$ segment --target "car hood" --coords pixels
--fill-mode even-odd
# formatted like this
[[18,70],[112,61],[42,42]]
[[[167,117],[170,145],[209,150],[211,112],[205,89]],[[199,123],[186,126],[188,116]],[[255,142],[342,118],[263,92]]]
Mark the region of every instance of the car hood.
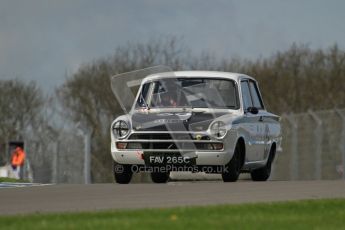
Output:
[[167,112],[149,113],[135,112],[131,117],[132,128],[137,131],[196,131],[206,131],[213,120],[228,113],[220,112],[213,113],[207,112]]

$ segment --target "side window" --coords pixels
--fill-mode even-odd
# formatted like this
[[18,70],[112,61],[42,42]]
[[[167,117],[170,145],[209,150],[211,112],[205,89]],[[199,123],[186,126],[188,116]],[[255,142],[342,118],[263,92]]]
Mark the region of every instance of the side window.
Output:
[[254,81],[249,81],[249,84],[252,98],[254,107],[257,107],[259,109],[263,109],[263,104],[259,94],[258,89]]
[[246,108],[251,107],[253,106],[252,103],[250,92],[248,84],[248,81],[241,81],[242,96],[244,109],[248,109]]

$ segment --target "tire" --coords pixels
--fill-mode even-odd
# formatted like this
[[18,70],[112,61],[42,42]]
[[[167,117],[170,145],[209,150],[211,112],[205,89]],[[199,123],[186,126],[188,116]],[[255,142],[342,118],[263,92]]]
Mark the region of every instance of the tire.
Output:
[[235,148],[234,154],[232,158],[228,164],[226,166],[226,172],[222,173],[222,178],[224,182],[235,182],[238,180],[243,164],[242,153],[239,144],[237,144]]
[[162,173],[156,172],[152,172],[151,174],[151,178],[154,183],[166,183],[169,179],[169,173]]
[[120,164],[114,161],[113,166],[114,178],[116,183],[121,184],[128,184],[131,180],[133,173],[131,170],[131,165],[128,165]]
[[270,176],[271,172],[271,169],[272,163],[274,159],[275,151],[275,147],[271,148],[269,157],[267,162],[265,166],[261,168],[251,171],[251,177],[253,181],[267,181]]

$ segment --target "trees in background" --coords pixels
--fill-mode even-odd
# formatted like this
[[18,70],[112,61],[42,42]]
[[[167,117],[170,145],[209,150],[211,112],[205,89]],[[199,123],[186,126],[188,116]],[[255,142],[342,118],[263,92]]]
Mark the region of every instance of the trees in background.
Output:
[[[268,58],[264,58],[253,61],[245,61],[239,64],[239,71],[255,77],[258,81],[266,104],[270,110],[279,114],[291,112],[303,112],[309,109],[317,110],[334,108],[337,107],[341,108],[345,107],[345,52],[341,50],[335,45],[325,50],[311,50],[308,46],[293,44],[287,51],[279,52]],[[230,61],[230,68],[223,68],[227,71],[231,71],[231,66],[232,62]]]
[[24,133],[26,129],[31,128],[37,127],[40,121],[40,116],[43,108],[44,102],[42,91],[40,89],[34,82],[27,83],[17,80],[1,80],[0,85],[0,142],[3,143],[8,140],[13,139],[18,139],[23,138]]

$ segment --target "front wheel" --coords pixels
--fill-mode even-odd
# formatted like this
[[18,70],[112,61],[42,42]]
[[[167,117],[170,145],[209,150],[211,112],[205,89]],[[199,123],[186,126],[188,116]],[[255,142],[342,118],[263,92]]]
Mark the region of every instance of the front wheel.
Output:
[[154,183],[166,183],[169,179],[169,173],[153,172],[151,174],[151,178]]
[[114,161],[113,165],[114,177],[116,183],[121,184],[128,184],[131,180],[133,173],[131,169],[131,165],[128,165],[120,164]]
[[225,168],[225,172],[222,173],[222,178],[224,182],[234,182],[238,180],[242,166],[243,161],[242,158],[241,153],[241,149],[238,144],[237,144],[235,148],[234,154],[232,158]]

